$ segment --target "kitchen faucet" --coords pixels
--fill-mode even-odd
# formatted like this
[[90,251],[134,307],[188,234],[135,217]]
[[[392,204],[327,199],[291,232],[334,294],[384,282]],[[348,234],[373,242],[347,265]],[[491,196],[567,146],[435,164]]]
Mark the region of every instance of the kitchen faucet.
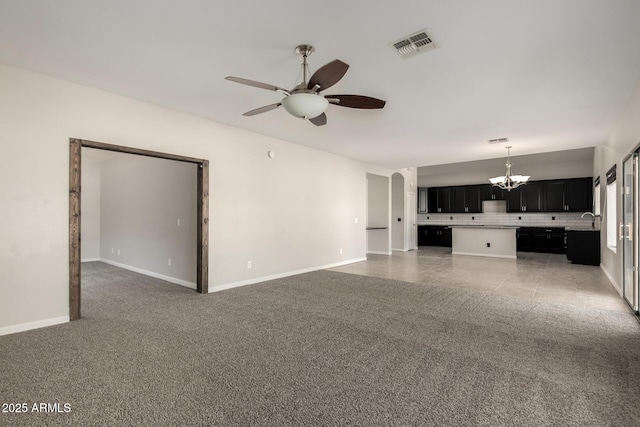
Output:
[[595,228],[595,215],[591,212],[586,212],[581,215],[581,218],[584,218],[586,214],[587,215],[591,215],[592,217],[592,228]]

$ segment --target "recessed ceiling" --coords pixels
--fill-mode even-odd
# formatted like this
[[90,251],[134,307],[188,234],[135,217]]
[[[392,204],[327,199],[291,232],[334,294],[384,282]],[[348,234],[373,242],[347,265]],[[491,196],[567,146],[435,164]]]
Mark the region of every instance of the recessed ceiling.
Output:
[[[504,146],[487,144],[487,140],[506,135],[519,155],[604,145],[640,77],[640,1],[547,0],[532,2],[516,2],[509,0],[447,2],[431,0],[389,2],[333,1],[310,4],[288,0],[215,2],[34,0],[0,2],[0,63],[17,66],[149,102],[269,136],[391,168],[432,165],[504,157]],[[279,101],[280,94],[227,82],[223,77],[234,75],[291,89],[298,75],[300,60],[293,48],[305,42],[317,48],[309,60],[311,71],[336,58],[352,66],[331,92],[361,94],[387,100],[384,110],[355,110],[329,105],[327,126],[316,127],[279,109],[252,117],[242,117],[243,112]],[[404,60],[389,48],[389,42],[424,29],[437,41],[438,49]]]

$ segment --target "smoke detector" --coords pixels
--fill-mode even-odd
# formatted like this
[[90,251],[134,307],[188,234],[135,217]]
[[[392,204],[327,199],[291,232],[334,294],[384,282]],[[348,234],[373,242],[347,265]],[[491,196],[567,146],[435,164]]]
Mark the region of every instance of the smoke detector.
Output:
[[438,47],[431,36],[426,29],[424,29],[409,35],[389,44],[390,47],[401,57],[406,59],[428,51],[433,50]]

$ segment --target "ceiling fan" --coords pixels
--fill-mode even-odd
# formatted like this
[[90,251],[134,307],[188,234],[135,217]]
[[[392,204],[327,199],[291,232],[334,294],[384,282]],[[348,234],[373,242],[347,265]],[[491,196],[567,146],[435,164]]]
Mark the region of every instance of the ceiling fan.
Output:
[[308,68],[307,59],[315,50],[313,46],[307,45],[300,45],[295,48],[295,52],[303,57],[302,68],[303,81],[291,90],[287,90],[280,87],[238,77],[229,76],[225,78],[234,82],[282,93],[285,97],[280,102],[261,107],[244,113],[243,116],[251,116],[273,110],[281,106],[292,115],[300,118],[307,119],[316,126],[321,126],[327,124],[327,118],[325,111],[329,104],[360,109],[382,109],[385,105],[386,101],[362,95],[321,95],[320,92],[329,88],[342,79],[348,69],[349,65],[337,59],[319,68],[310,78],[307,83]]

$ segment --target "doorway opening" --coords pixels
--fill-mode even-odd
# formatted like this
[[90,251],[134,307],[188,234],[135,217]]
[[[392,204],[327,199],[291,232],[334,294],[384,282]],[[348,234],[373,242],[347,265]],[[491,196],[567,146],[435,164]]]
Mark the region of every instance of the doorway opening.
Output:
[[412,249],[412,248],[407,249],[405,233],[406,232],[405,227],[406,220],[404,195],[405,191],[405,180],[402,174],[395,172],[397,173],[392,174],[392,188],[391,195],[392,199],[391,208],[392,212],[391,219],[391,228],[392,250],[395,251],[404,251]]
[[198,293],[208,294],[208,234],[209,180],[209,160],[139,149],[92,141],[72,138],[70,142],[69,187],[69,306],[70,320],[78,320],[81,316],[81,282],[80,278],[81,268],[81,189],[82,153],[82,147],[122,153],[193,163],[197,165],[197,196],[196,245],[197,249],[196,262],[196,289]]
[[367,223],[366,228],[367,232],[366,247],[367,254],[374,254],[391,255],[391,248],[389,224],[390,214],[390,184],[389,177],[366,173],[367,185],[367,190],[366,194],[367,204]]

